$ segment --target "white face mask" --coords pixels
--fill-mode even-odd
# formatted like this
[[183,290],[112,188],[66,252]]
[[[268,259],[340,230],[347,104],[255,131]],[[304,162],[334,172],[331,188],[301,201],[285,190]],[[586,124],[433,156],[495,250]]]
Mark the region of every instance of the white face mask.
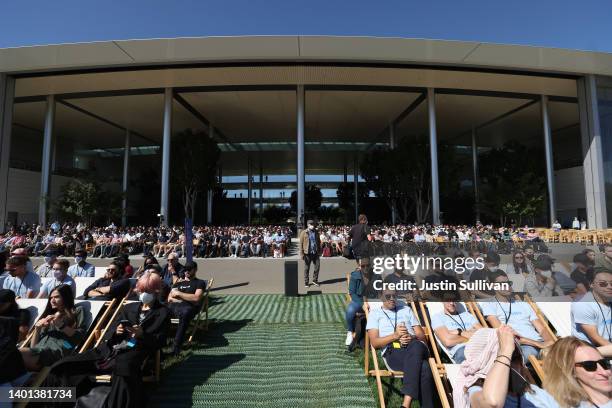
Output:
[[74,258],[75,262],[76,263],[78,264],[83,261],[83,258],[78,256]]
[[552,277],[552,271],[550,270],[546,270],[548,271],[542,271],[540,272],[543,277],[550,278]]
[[308,225],[308,229],[310,230],[314,230],[314,225]]
[[150,293],[144,292],[139,295],[139,299],[143,304],[148,305],[152,303],[155,299],[155,295]]

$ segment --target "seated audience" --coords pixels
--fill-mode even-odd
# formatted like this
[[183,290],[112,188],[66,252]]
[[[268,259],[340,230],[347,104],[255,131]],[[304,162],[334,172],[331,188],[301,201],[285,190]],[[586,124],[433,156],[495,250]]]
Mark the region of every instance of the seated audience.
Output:
[[496,329],[485,328],[477,331],[465,347],[465,357],[457,376],[452,381],[454,408],[493,408],[510,407],[557,408],[558,405],[552,396],[542,389],[534,385],[529,371],[524,364],[524,359],[516,343],[514,330],[508,326],[503,325]]
[[563,291],[558,284],[556,280],[553,276],[552,267],[552,263],[547,258],[538,258],[533,265],[535,274],[530,274],[525,280],[525,290],[529,296],[536,299],[539,297],[546,297],[559,296],[563,295]]
[[47,298],[53,289],[61,285],[69,285],[73,293],[73,297],[76,297],[76,284],[74,280],[68,273],[69,262],[66,259],[56,260],[53,266],[53,278],[48,280],[42,285],[38,298]]
[[106,396],[105,407],[144,407],[145,403],[142,388],[142,369],[145,359],[152,356],[165,345],[170,317],[169,310],[158,301],[158,294],[161,287],[161,279],[158,275],[146,273],[136,283],[136,291],[139,295],[139,301],[126,304],[99,346],[80,354],[67,357],[54,364],[44,386],[53,386],[76,387],[79,397],[86,394],[91,387],[88,377],[98,374],[112,373],[110,390]]
[[[20,311],[16,305],[14,292],[2,288],[0,291],[0,368],[0,389],[20,386],[24,384],[28,377],[21,355],[17,348],[17,343],[22,340],[28,329],[29,312],[25,311]],[[12,407],[12,402],[4,403],[0,402],[0,406],[5,407]]]
[[591,345],[573,337],[566,337],[558,340],[551,348],[544,360],[543,369],[546,375],[543,381],[543,386],[555,399],[561,408],[607,408],[612,407],[612,374],[609,360],[602,357],[599,351]]
[[612,242],[607,242],[609,243],[604,244],[602,249],[602,253],[595,257],[594,263],[594,268],[601,268],[606,269],[612,271]]
[[44,262],[36,270],[36,272],[41,278],[46,277],[53,277],[53,265],[57,258],[57,254],[53,251],[46,251],[44,257]]
[[176,253],[170,253],[167,258],[167,262],[163,269],[163,273],[162,275],[163,279],[168,285],[172,285],[179,279],[183,277],[184,268],[182,264],[179,263],[178,256]]
[[572,335],[580,339],[597,347],[607,345],[612,343],[612,309],[609,304],[612,299],[612,272],[606,269],[596,268],[593,273],[593,278],[589,288],[593,291],[587,293],[578,301],[571,303]]
[[130,284],[129,279],[122,278],[123,270],[123,266],[120,262],[113,261],[107,268],[105,276],[98,279],[87,288],[84,293],[85,299],[103,300],[122,299],[126,296],[130,288]]
[[67,285],[61,285],[51,291],[46,308],[34,326],[32,338],[29,344],[20,349],[26,369],[30,371],[38,371],[44,366],[49,366],[64,357],[74,352],[85,336],[86,332],[85,314],[82,308],[75,304],[72,289]]
[[371,345],[377,349],[382,349],[382,355],[391,369],[404,372],[402,389],[403,399],[402,407],[410,407],[412,401],[419,400],[421,408],[434,407],[434,400],[433,377],[428,363],[429,351],[424,342],[425,336],[417,318],[406,304],[397,302],[397,294],[393,291],[383,291],[382,298],[383,303],[381,309],[373,309],[369,315],[366,327]]
[[[498,253],[492,252],[488,252],[486,255],[484,265],[486,266],[482,269],[476,269],[471,272],[469,280],[471,282],[480,281],[485,282],[489,282],[492,271],[497,271],[500,263],[500,257]],[[474,290],[473,293],[475,297],[480,298],[489,298],[494,296],[495,294],[493,290]]]
[[581,254],[577,254],[573,257],[573,261],[575,268],[571,273],[571,278],[576,284],[576,290],[578,295],[582,296],[587,293],[590,289],[590,284],[592,280],[593,269],[591,265],[592,263],[591,259],[584,253],[579,253]]
[[482,328],[477,319],[459,303],[452,301],[448,302],[444,302],[444,311],[431,316],[431,326],[439,340],[448,350],[451,356],[456,363],[460,363],[465,359],[464,350],[466,344],[477,330]]
[[[540,320],[531,306],[526,302],[514,300],[512,290],[502,289],[495,291],[495,297],[486,301],[479,302],[482,312],[490,326],[494,328],[500,327],[502,324],[510,326],[518,337],[521,352],[527,364],[529,355],[539,356],[541,350],[550,346],[554,341],[551,336],[545,328],[544,323]],[[512,284],[504,272],[499,271],[491,274],[492,282],[507,284],[510,289]]]
[[179,322],[174,343],[174,354],[179,354],[185,335],[191,321],[201,310],[201,304],[207,284],[205,281],[197,278],[197,263],[193,262],[187,262],[184,267],[184,278],[177,280],[172,286],[168,299],[168,304],[172,314],[178,318]]
[[526,258],[524,254],[521,250],[516,250],[512,255],[512,263],[507,265],[506,274],[518,274],[529,275],[532,271],[531,265],[526,262]]
[[8,289],[14,292],[17,298],[35,298],[39,293],[41,285],[41,278],[36,274],[27,270],[25,257],[17,256],[18,257],[12,256],[6,263],[5,269],[10,275],[6,276],[3,282],[3,289]]
[[345,315],[345,320],[347,328],[347,333],[345,343],[346,346],[350,346],[353,341],[355,329],[355,318],[357,314],[363,311],[364,300],[364,296],[366,292],[366,287],[369,282],[371,275],[369,268],[369,258],[363,258],[360,262],[360,267],[351,272],[349,283],[349,295],[351,299],[347,307]]
[[87,253],[84,249],[80,249],[75,252],[75,264],[68,268],[68,273],[72,278],[79,277],[95,277],[95,266],[87,262],[86,261],[87,257]]

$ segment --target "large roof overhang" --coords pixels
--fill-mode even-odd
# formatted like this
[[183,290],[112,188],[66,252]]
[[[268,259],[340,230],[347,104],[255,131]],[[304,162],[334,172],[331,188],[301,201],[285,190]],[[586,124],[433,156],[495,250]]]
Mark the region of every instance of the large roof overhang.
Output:
[[612,54],[606,53],[542,47],[509,45],[475,42],[417,39],[324,36],[248,36],[244,37],[212,37],[113,41],[24,47],[0,49],[0,72],[15,74],[27,74],[53,71],[140,67],[154,65],[254,62],[272,61],[283,62],[335,62],[389,64],[446,65],[456,67],[486,69],[515,70],[576,75],[587,74],[612,75]]

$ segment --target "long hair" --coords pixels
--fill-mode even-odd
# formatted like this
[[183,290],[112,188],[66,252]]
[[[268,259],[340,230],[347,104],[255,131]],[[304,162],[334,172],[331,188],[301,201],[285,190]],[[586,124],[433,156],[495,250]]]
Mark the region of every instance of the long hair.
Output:
[[[74,298],[72,290],[70,286],[65,284],[62,284],[53,289],[49,295],[50,298],[53,292],[57,291],[62,299],[64,307],[65,313],[71,317],[74,313]],[[56,312],[53,308],[49,299],[47,303],[46,307],[41,317],[41,319]]]
[[580,347],[593,347],[585,342],[571,336],[559,339],[550,349],[544,361],[543,368],[546,376],[543,382],[544,389],[552,395],[562,408],[569,408],[577,406],[583,401],[587,401],[589,397],[580,385],[575,377],[575,352]]
[[[527,266],[527,260],[523,252],[521,251],[514,251],[512,255],[512,261],[513,269],[516,274],[523,273],[529,273],[529,270]],[[523,260],[522,264],[519,264],[515,262],[515,257],[518,253],[523,255]]]

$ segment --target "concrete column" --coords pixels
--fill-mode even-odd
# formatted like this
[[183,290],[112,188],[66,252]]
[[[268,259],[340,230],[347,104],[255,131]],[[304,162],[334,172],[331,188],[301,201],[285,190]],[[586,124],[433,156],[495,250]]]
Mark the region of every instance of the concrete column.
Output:
[[605,176],[604,172],[602,142],[597,95],[596,81],[594,75],[588,75],[578,80],[578,94],[582,144],[583,168],[586,200],[587,224],[589,229],[608,228],[605,188]]
[[47,214],[50,191],[51,173],[51,168],[54,124],[56,104],[54,95],[48,95],[47,100],[44,129],[43,146],[41,172],[41,182],[39,208],[39,224],[45,228],[47,224]]
[[5,232],[7,220],[7,206],[9,177],[10,151],[13,113],[13,103],[15,82],[14,78],[0,73],[0,233]]
[[252,178],[253,180],[252,173],[252,167],[250,155],[247,160],[248,172],[248,185],[247,183],[248,189],[247,196],[248,196],[247,200],[248,214],[248,225],[252,224],[251,223],[251,219],[252,199]]
[[160,214],[162,218],[161,224],[168,227],[169,201],[170,159],[170,154],[172,127],[173,88],[165,88],[164,97],[163,130],[162,155],[161,191],[160,210]]
[[544,143],[546,167],[547,184],[549,215],[549,226],[553,224],[557,217],[556,212],[555,182],[554,175],[554,167],[552,141],[550,122],[548,112],[548,96],[544,95],[541,95],[541,113],[543,129]]
[[207,194],[207,224],[212,224],[213,210],[213,190],[208,189]]
[[474,191],[475,207],[475,218],[476,224],[480,223],[480,210],[479,187],[479,182],[478,159],[477,132],[475,127],[472,127],[472,156],[473,178]]
[[431,158],[431,181],[432,207],[432,220],[433,224],[440,224],[440,207],[439,184],[438,170],[437,149],[437,136],[436,121],[435,98],[435,92],[433,88],[428,88],[427,93],[429,129],[430,154]]
[[395,138],[395,123],[391,123],[389,126],[389,145],[390,149],[394,149],[396,147]]
[[[391,150],[395,149],[396,145],[395,140],[395,125],[396,124],[392,123],[389,126],[389,146]],[[396,201],[396,197],[392,197],[391,204],[391,222],[394,226],[396,224],[397,210]]]
[[358,205],[359,204],[358,199],[358,180],[359,168],[358,157],[356,154],[354,157],[354,167],[353,165],[354,173],[354,201],[355,219],[355,223],[358,223],[359,210]]
[[130,131],[126,129],[125,140],[124,154],[123,171],[123,178],[122,191],[123,195],[122,202],[122,225],[124,228],[127,224],[127,207],[128,199],[127,199],[129,180],[129,165],[131,149]]
[[297,220],[298,228],[301,229],[306,221],[304,218],[305,204],[305,94],[303,85],[297,85],[297,113],[296,117],[297,121]]

